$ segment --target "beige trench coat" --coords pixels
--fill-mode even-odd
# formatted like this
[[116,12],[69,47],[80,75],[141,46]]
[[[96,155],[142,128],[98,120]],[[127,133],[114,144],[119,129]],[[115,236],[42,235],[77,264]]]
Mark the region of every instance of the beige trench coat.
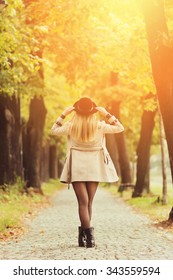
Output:
[[121,123],[118,122],[114,125],[107,124],[103,121],[99,121],[96,134],[94,141],[87,143],[76,142],[69,136],[70,122],[65,123],[63,126],[58,127],[55,123],[52,128],[52,133],[56,135],[68,135],[67,148],[67,152],[63,170],[60,179],[61,182],[66,183],[71,183],[77,181],[85,181],[108,182],[114,182],[118,181],[118,177],[113,163],[107,150],[105,143],[105,133],[118,133],[123,131],[124,129]]

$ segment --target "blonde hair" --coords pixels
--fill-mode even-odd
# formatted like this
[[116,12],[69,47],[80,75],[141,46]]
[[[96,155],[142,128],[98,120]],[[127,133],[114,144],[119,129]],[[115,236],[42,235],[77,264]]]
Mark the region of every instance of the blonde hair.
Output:
[[83,142],[88,142],[93,141],[96,133],[96,130],[98,122],[96,118],[95,114],[93,114],[86,116],[80,115],[76,113],[75,113],[71,121],[71,125],[70,136],[76,140]]

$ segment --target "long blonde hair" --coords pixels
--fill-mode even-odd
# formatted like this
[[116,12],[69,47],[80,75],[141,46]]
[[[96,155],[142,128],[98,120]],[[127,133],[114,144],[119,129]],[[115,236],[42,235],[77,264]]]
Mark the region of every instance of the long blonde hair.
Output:
[[90,114],[92,115],[85,116],[75,113],[71,121],[71,126],[70,135],[72,138],[81,142],[88,142],[93,141],[95,136],[98,122],[96,118],[95,114]]

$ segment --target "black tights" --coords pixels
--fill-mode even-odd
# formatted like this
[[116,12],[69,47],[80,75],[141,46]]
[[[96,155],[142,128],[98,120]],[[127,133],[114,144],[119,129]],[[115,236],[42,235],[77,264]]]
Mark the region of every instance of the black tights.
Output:
[[78,202],[79,217],[80,219],[82,228],[86,229],[90,227],[90,223],[92,214],[92,205],[93,199],[97,189],[98,183],[99,182],[74,182],[72,183]]

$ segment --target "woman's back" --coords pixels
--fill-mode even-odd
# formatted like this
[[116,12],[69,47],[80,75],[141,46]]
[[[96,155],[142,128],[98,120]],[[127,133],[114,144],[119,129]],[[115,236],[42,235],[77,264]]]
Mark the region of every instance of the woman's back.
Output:
[[[66,183],[71,183],[74,189],[78,203],[79,215],[81,223],[79,230],[78,243],[80,247],[94,247],[95,243],[93,234],[94,228],[90,226],[93,199],[99,182],[116,182],[118,178],[115,168],[105,145],[105,133],[117,133],[125,130],[119,121],[102,107],[97,107],[95,103],[90,99],[84,97],[77,101],[73,106],[66,108],[56,121],[52,128],[52,133],[56,135],[66,135],[68,140],[68,147],[65,161],[62,173],[60,179],[61,182]],[[63,123],[64,118],[74,110],[75,114],[72,119],[64,124]],[[98,112],[107,119],[108,124],[104,121],[98,121],[95,115]]]

